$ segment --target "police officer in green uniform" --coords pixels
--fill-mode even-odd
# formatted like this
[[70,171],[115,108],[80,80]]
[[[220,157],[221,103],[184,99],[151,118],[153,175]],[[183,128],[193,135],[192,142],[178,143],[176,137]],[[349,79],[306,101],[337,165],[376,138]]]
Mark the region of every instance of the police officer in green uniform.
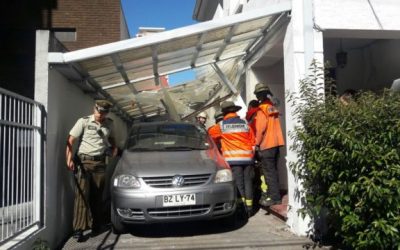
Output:
[[[109,211],[105,211],[104,206],[103,194],[105,179],[106,164],[105,162],[107,150],[114,156],[117,154],[113,133],[113,121],[106,117],[112,107],[112,103],[106,100],[96,100],[94,108],[94,113],[89,116],[81,118],[77,121],[71,130],[67,140],[66,155],[67,167],[76,173],[76,184],[73,225],[74,237],[79,241],[84,239],[83,232],[87,229],[92,229],[92,236],[96,235],[102,231],[106,223],[105,218],[107,218]],[[78,159],[74,160],[74,156],[72,150],[75,141],[79,141],[77,152]]]

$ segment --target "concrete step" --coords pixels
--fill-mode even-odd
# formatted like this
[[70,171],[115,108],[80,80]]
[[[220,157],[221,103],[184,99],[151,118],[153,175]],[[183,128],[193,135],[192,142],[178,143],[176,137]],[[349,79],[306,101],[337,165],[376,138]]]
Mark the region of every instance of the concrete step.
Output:
[[288,201],[288,196],[286,195],[285,194],[282,198],[282,204],[276,205],[271,206],[268,210],[273,214],[284,221],[288,220],[287,219]]

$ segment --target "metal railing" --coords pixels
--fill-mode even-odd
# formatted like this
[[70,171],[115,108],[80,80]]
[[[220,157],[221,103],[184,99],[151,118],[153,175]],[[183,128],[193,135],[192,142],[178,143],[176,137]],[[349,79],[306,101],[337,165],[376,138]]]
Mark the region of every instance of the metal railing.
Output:
[[43,105],[30,99],[0,88],[0,246],[11,239],[34,226],[41,226],[43,221],[42,211],[43,207],[44,160],[45,120],[46,117]]

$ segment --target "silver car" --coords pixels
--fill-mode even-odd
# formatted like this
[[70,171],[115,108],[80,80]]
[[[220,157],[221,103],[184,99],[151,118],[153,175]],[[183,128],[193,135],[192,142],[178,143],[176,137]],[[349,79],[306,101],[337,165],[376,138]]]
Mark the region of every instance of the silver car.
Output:
[[111,219],[114,232],[119,233],[125,232],[127,224],[149,223],[214,219],[228,217],[228,220],[236,210],[236,191],[231,169],[219,152],[216,146],[204,129],[196,124],[180,122],[153,122],[134,125],[129,135],[125,148],[112,176],[111,193],[112,204]]

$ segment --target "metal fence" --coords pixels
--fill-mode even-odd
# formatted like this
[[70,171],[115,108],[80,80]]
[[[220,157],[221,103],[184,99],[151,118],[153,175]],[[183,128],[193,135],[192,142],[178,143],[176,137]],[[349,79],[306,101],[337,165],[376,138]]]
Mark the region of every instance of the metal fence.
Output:
[[43,221],[42,211],[43,207],[44,160],[45,120],[46,117],[43,105],[30,99],[0,88],[0,246],[34,226],[41,226]]

